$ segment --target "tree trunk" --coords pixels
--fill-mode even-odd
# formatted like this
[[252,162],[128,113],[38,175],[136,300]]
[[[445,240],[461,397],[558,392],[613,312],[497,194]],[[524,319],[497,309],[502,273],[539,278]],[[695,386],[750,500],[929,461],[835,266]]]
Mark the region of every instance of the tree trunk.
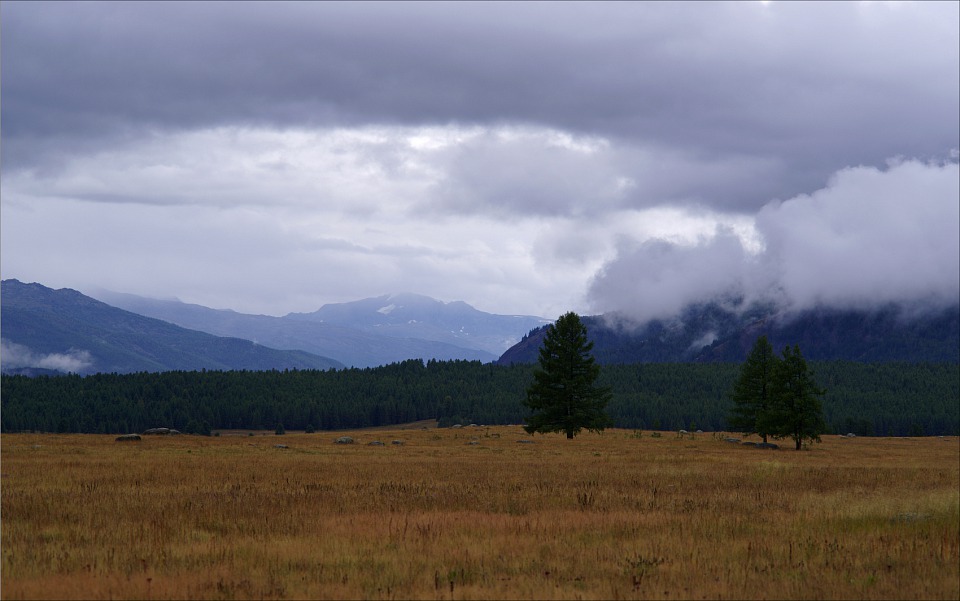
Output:
[[568,439],[572,439],[574,438],[574,434],[572,431],[568,431],[567,430],[566,435]]
[[796,447],[795,447],[797,451],[801,450],[801,448],[802,438],[798,438],[794,441],[796,442]]

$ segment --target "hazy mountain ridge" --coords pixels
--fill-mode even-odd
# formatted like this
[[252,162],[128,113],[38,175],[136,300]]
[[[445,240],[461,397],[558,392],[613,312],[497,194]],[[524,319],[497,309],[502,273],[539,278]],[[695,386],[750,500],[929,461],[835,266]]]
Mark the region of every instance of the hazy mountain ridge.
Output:
[[462,301],[444,302],[422,295],[404,293],[376,297],[345,303],[326,304],[313,313],[290,313],[287,318],[350,327],[381,335],[400,338],[416,338],[448,343],[486,351],[497,356],[518,342],[524,333],[532,328],[551,323],[544,318],[524,315],[500,315],[483,312]]
[[42,374],[47,373],[126,373],[142,371],[192,370],[209,369],[215,370],[324,369],[344,367],[335,360],[301,351],[282,351],[239,338],[223,337],[188,329],[111,306],[70,289],[54,290],[36,283],[25,284],[15,280],[4,280],[0,285],[0,333],[2,337],[2,370],[6,373]]
[[347,366],[370,367],[416,358],[445,360],[456,359],[492,362],[533,326],[548,322],[541,318],[526,316],[503,316],[481,312],[463,302],[444,303],[428,297],[410,294],[381,296],[348,303],[325,305],[314,313],[294,313],[281,317],[244,314],[229,310],[219,310],[173,300],[161,300],[114,292],[98,291],[93,293],[103,301],[130,311],[215,335],[240,337],[276,348],[301,350],[334,358]]
[[[960,362],[960,305],[913,314],[893,305],[866,310],[820,308],[796,313],[779,312],[772,306],[756,306],[741,314],[716,303],[689,306],[674,320],[652,320],[643,324],[632,324],[612,315],[584,317],[597,361],[605,364],[659,362],[739,362],[745,359],[756,339],[766,334],[777,351],[788,345],[798,344],[808,360],[847,360],[869,362]],[[537,362],[539,348],[546,330],[541,327],[502,355],[498,364]]]

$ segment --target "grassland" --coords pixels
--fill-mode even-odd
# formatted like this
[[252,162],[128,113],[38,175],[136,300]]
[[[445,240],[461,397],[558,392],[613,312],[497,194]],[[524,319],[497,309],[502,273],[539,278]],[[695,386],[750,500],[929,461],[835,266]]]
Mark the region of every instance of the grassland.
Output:
[[693,439],[616,430],[566,440],[560,435],[531,438],[516,427],[354,432],[356,445],[334,445],[335,433],[205,437],[152,437],[121,444],[109,436],[5,434],[0,438],[2,479],[2,598],[40,598],[302,598],[441,599],[530,598],[574,599],[855,598],[958,599],[960,592],[960,441],[956,437],[902,439],[829,437],[806,451],[752,449],[722,442],[722,435],[700,434]]

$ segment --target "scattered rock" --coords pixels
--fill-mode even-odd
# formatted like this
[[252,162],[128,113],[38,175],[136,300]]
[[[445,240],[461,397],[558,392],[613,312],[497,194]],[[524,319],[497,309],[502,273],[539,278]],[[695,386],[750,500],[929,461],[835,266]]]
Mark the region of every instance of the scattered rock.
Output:
[[856,434],[854,433],[847,433],[847,434],[843,436],[846,438],[852,438],[856,437]]
[[778,445],[774,443],[764,442],[759,442],[761,443],[756,443],[756,448],[765,449],[778,449],[779,447]]
[[375,440],[368,443],[367,442],[367,446],[385,446],[384,442]]
[[891,521],[896,523],[897,522],[906,523],[920,521],[927,519],[929,516],[920,513],[910,512],[905,513],[901,513],[894,517]]
[[521,439],[516,441],[517,443],[526,444],[535,444],[535,441],[527,439]]
[[400,440],[395,440],[391,441],[392,446],[393,445],[404,445],[405,443],[404,441]]
[[140,434],[126,434],[124,435],[118,436],[115,440],[119,442],[138,441],[142,440]]
[[729,443],[740,444],[741,440],[736,438],[730,437],[728,437],[724,439],[724,441]]
[[745,441],[741,443],[744,446],[757,446],[757,443],[749,441]]
[[697,432],[695,433],[699,434],[703,434],[704,432],[703,430],[699,429],[695,431]]
[[337,444],[352,444],[354,443],[354,439],[352,437],[348,436],[343,436],[338,438],[337,438],[335,442]]
[[148,435],[179,435],[182,433],[175,429],[162,427],[160,428],[151,428],[143,432],[143,434]]
[[453,429],[458,429],[463,427],[462,424],[455,424],[450,426]]
[[467,442],[467,445],[478,445],[479,443],[478,441],[474,440]]
[[283,449],[285,449],[290,448],[286,445],[282,444],[278,444],[274,445],[274,448]]
[[689,434],[688,430],[682,429],[678,431],[678,434],[682,435]]

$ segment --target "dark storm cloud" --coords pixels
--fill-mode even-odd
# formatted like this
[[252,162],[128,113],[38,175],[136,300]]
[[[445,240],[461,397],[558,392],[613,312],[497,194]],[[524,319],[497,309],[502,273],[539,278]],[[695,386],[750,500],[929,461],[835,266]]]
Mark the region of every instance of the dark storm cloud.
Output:
[[[957,3],[894,6],[857,3],[769,3],[610,3],[345,3],[4,3],[2,9],[2,116],[4,168],[37,167],[148,131],[160,132],[230,125],[281,127],[448,124],[533,125],[609,139],[629,152],[682,153],[692,166],[734,159],[749,168],[726,170],[726,180],[704,178],[680,192],[686,200],[750,213],[774,197],[785,198],[820,187],[837,168],[860,164],[879,165],[890,156],[934,157],[958,146]],[[675,189],[639,185],[634,202],[645,205],[676,200]],[[513,205],[541,212],[543,201],[532,194]]]
[[556,315],[568,310],[632,310],[650,316],[725,292],[778,296],[796,305],[955,299],[960,249],[956,168],[960,129],[960,3],[795,2],[619,3],[280,3],[52,3],[0,2],[0,125],[2,136],[2,265],[4,276],[77,288],[101,287],[271,314],[314,310],[323,302],[339,302],[406,289],[506,313]]
[[600,214],[616,209],[641,209],[659,205],[700,206],[714,204],[730,206],[741,200],[740,191],[750,189],[752,194],[770,198],[779,190],[773,184],[780,181],[784,170],[775,160],[731,154],[710,156],[666,146],[615,145],[602,138],[586,136],[576,137],[552,130],[505,128],[477,135],[448,152],[442,160],[445,176],[432,197],[433,206],[455,213],[493,213],[575,217]]

